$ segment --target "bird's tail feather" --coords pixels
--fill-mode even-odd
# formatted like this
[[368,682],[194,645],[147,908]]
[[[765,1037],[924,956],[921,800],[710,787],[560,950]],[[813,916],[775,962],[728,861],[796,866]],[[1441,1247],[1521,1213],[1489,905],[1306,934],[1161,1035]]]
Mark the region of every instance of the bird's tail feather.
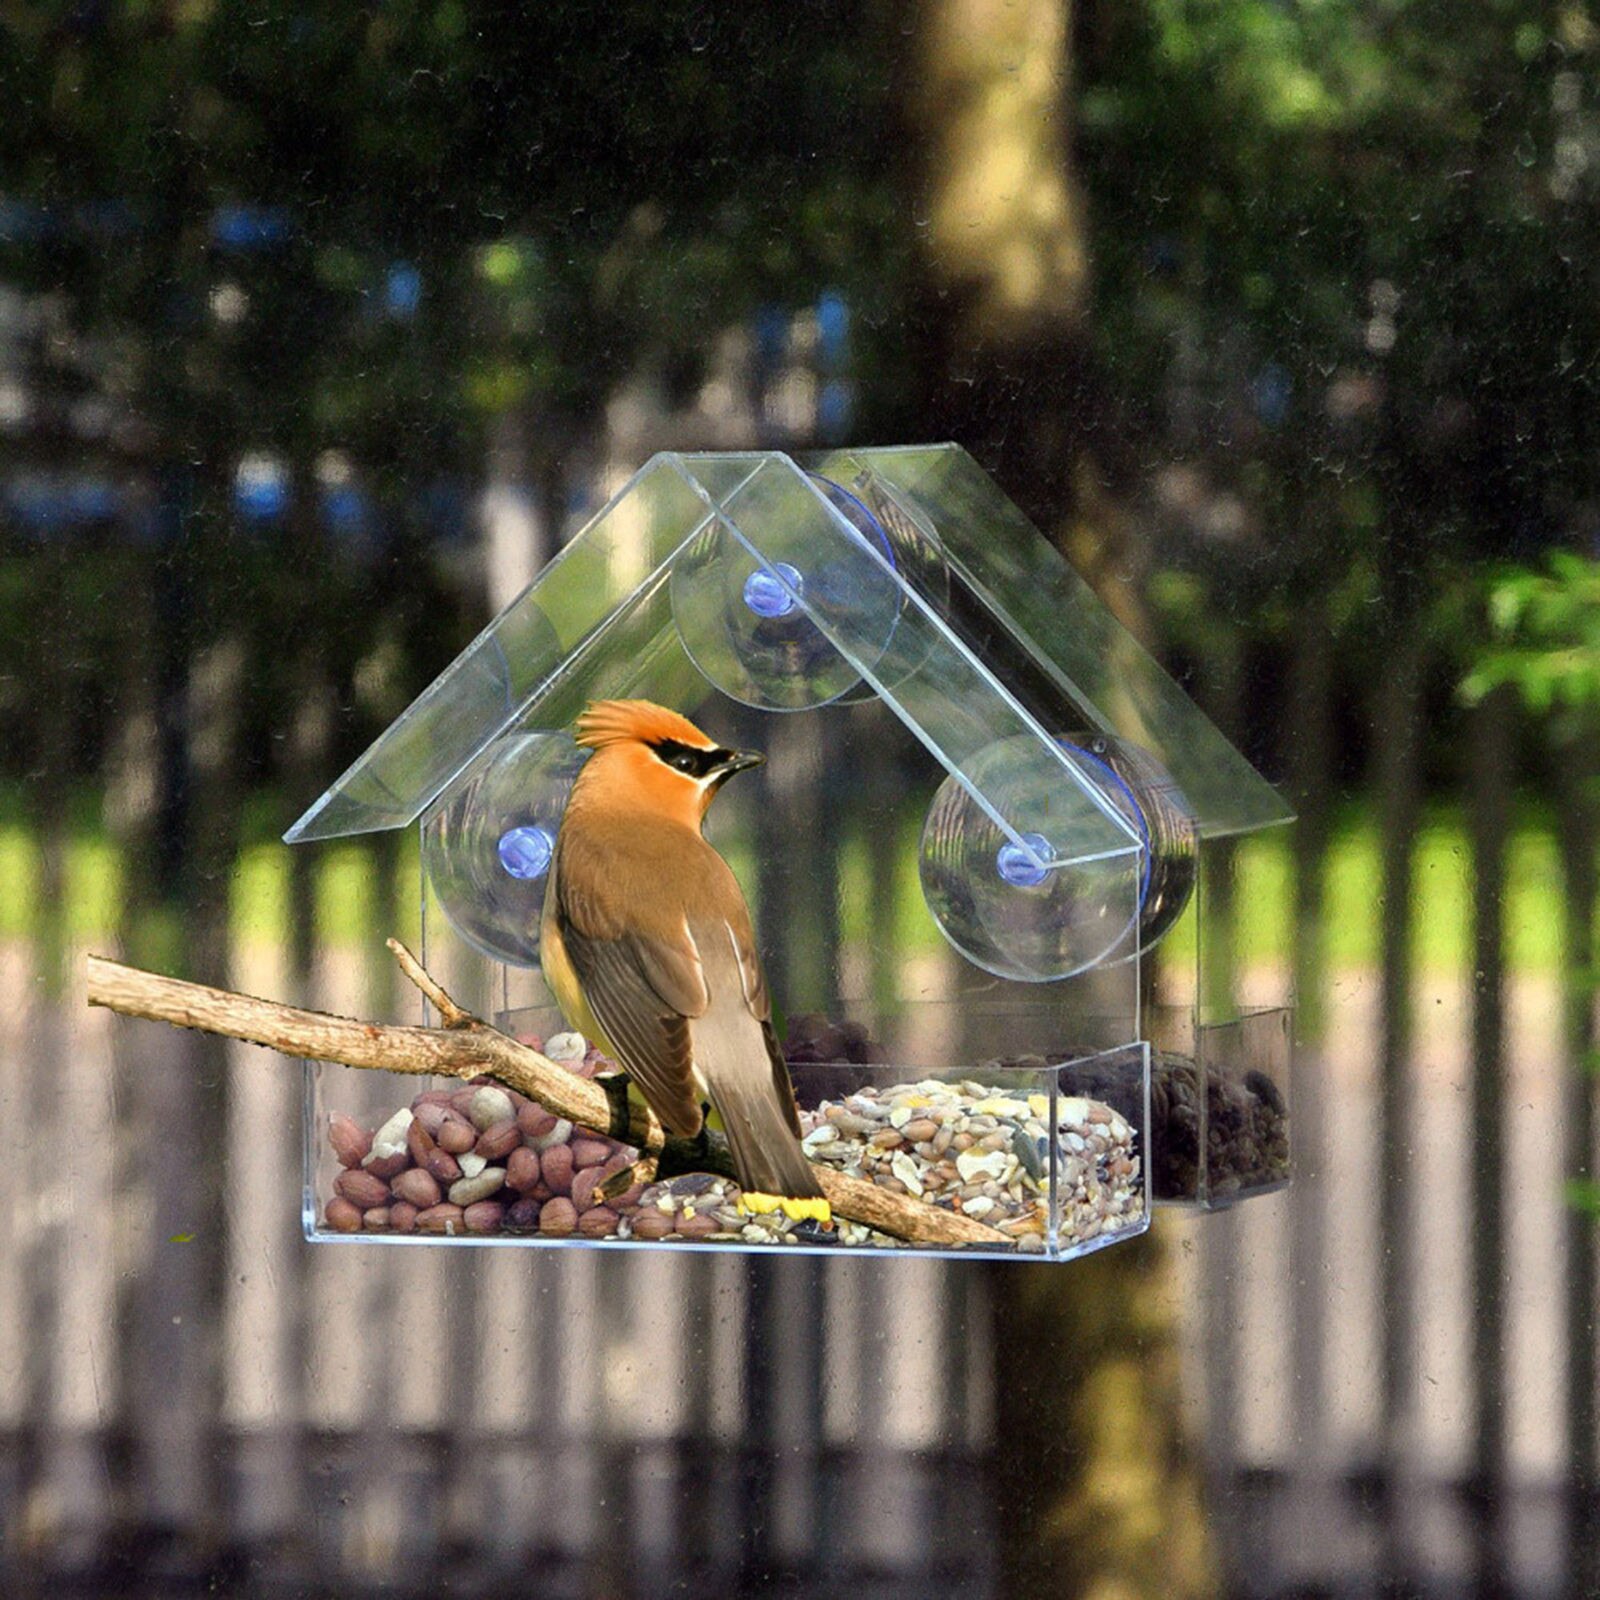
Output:
[[822,1197],[821,1185],[794,1131],[787,1112],[778,1097],[779,1087],[767,1071],[717,1074],[701,1067],[727,1137],[742,1190],[797,1199]]

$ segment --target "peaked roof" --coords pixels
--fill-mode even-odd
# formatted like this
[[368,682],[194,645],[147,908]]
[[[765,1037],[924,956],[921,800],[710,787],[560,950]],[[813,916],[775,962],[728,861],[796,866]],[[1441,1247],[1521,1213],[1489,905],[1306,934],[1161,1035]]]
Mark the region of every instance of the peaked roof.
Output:
[[[1137,850],[1138,835],[1056,735],[1085,727],[1125,737],[1156,756],[1188,797],[1202,835],[1217,836],[1289,820],[1285,804],[961,448],[940,446],[835,451],[803,467],[781,452],[656,455],[284,835],[290,843],[403,826],[415,821],[503,734],[566,727],[589,698],[640,694],[691,709],[714,683],[735,698],[781,712],[875,692],[1030,856],[1039,835],[1063,841],[1041,865]],[[1045,800],[999,801],[968,776],[981,751],[1013,736],[1027,736],[1062,773]]]

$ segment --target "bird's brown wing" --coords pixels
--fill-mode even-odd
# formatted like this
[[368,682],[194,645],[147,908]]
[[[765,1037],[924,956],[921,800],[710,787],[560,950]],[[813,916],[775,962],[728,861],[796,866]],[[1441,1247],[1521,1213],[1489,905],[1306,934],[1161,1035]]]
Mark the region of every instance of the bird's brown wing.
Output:
[[597,1023],[654,1112],[669,1132],[691,1137],[700,1130],[703,1116],[693,1076],[691,1043],[688,1018],[662,998],[646,974],[652,962],[632,937],[618,941],[593,940],[569,930],[564,935],[566,949]]
[[598,888],[588,900],[570,889],[571,876],[563,872],[557,879],[557,916],[562,945],[593,1015],[619,1059],[665,1127],[672,1133],[692,1137],[702,1127],[703,1115],[695,1081],[688,1018],[703,1014],[710,1002],[699,955],[685,923],[678,935],[654,918],[650,926],[623,932],[614,908],[605,903],[607,876],[584,874]]
[[767,1019],[754,1015],[752,973],[759,969],[751,943],[740,938],[737,916],[714,921],[696,920],[691,927],[702,957],[712,1001],[706,1013],[692,1022],[695,1063],[727,1135],[741,1187],[748,1192],[799,1199],[822,1197],[816,1177],[800,1144],[798,1117],[786,1070]]

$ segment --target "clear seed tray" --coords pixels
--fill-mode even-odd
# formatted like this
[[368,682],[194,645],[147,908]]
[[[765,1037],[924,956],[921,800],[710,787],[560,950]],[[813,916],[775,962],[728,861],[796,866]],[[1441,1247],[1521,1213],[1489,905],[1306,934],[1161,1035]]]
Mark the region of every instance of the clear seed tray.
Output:
[[[659,1243],[745,1249],[838,1249],[1066,1259],[1143,1230],[1148,1224],[1148,1172],[1144,1153],[1146,1050],[1141,1044],[1058,1066],[997,1065],[919,1078],[891,1066],[808,1062],[792,1067],[807,1153],[821,1165],[987,1225],[992,1238],[958,1246],[911,1243],[840,1215],[831,1231],[777,1212],[746,1213],[732,1178],[698,1169],[636,1181],[637,1149],[559,1118],[534,1102],[486,1081],[471,1084],[308,1066],[308,1125],[315,1133],[305,1205],[307,1237],[477,1244]],[[573,1035],[558,1035],[549,1046],[558,1060],[588,1077],[612,1065]]]

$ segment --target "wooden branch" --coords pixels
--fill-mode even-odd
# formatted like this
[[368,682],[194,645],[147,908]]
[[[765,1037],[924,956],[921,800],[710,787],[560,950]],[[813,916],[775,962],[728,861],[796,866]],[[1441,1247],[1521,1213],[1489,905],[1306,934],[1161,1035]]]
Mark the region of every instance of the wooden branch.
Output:
[[385,944],[394,955],[404,974],[440,1012],[446,1028],[459,1028],[470,1025],[476,1019],[457,1004],[451,996],[437,983],[405,945],[396,938],[390,937]]
[[[609,1093],[600,1083],[579,1077],[461,1008],[398,940],[388,941],[406,975],[427,995],[447,1024],[439,1028],[379,1024],[296,1007],[149,972],[94,955],[87,957],[87,1002],[123,1014],[218,1034],[300,1057],[367,1069],[468,1079],[485,1074],[537,1102],[557,1116],[635,1146],[669,1171],[690,1168],[736,1177],[724,1137],[715,1133],[704,1143],[670,1138],[653,1114],[631,1097]],[[835,1214],[918,1244],[1014,1246],[1008,1236],[958,1212],[944,1210],[817,1163],[817,1177]]]

